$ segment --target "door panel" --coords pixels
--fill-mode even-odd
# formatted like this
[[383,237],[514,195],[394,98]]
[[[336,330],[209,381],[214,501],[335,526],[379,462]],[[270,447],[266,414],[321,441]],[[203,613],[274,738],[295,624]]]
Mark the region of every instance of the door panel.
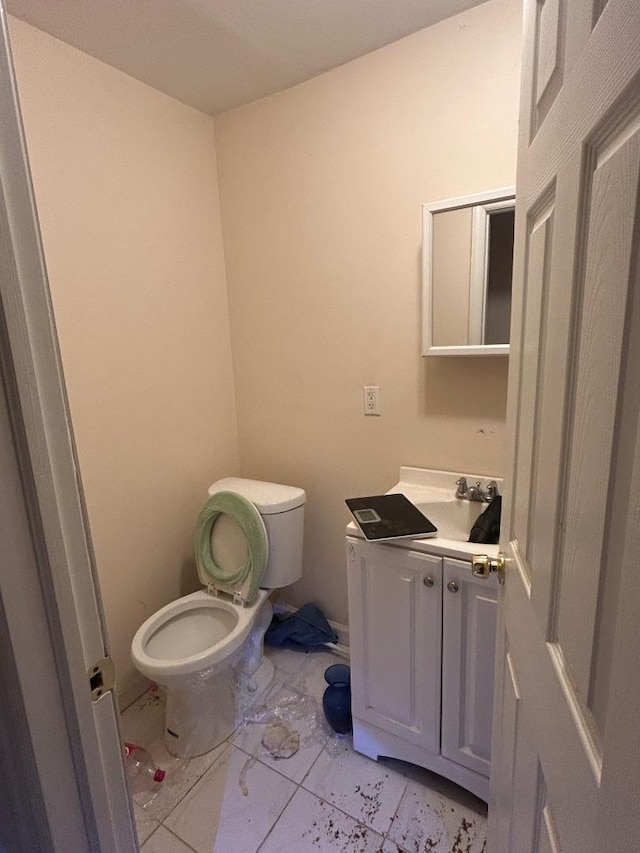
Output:
[[538,764],[536,796],[534,841],[532,849],[541,853],[559,853],[560,848],[557,837],[552,809],[548,799],[548,792],[542,766]]
[[531,508],[528,497],[536,483],[538,457],[536,451],[539,446],[537,407],[538,399],[537,393],[541,363],[538,355],[540,348],[542,312],[547,300],[549,272],[554,220],[554,198],[544,198],[538,210],[529,217],[528,232],[526,284],[525,297],[522,309],[522,326],[523,330],[520,363],[521,382],[519,391],[518,422],[521,426],[518,431],[516,478],[517,487],[513,489],[514,500],[512,520],[514,538],[517,542],[522,560],[522,568],[530,585],[532,565],[530,554],[534,539],[530,536]]
[[530,144],[544,124],[566,80],[576,65],[593,26],[596,11],[590,3],[598,4],[598,0],[537,0],[537,2],[526,2],[529,17],[526,22],[531,35],[525,44],[525,61],[523,65],[523,81],[527,81],[526,95],[521,104],[530,106],[527,110],[522,107],[521,124]]
[[577,358],[571,384],[574,390],[566,433],[564,533],[559,543],[556,584],[559,594],[550,636],[583,703],[587,703],[590,690],[595,628],[606,532],[610,474],[614,447],[625,319],[629,293],[631,256],[637,203],[640,159],[640,134],[636,131],[625,139],[612,141],[603,152],[595,150],[591,159],[595,166],[585,191],[590,200],[586,214],[587,239],[584,244],[584,281],[580,283],[579,328],[576,335]]
[[[550,188],[537,203],[537,208],[553,207],[547,221],[547,252],[545,256],[544,308],[540,316],[541,325],[537,358],[536,388],[544,388],[544,393],[536,394],[537,405],[534,417],[529,426],[520,418],[519,434],[530,431],[533,437],[531,463],[533,471],[530,490],[520,496],[520,487],[514,488],[520,502],[528,507],[528,531],[527,572],[535,571],[535,583],[531,591],[532,604],[542,631],[547,634],[549,618],[549,599],[552,584],[559,527],[557,522],[563,481],[564,437],[563,409],[567,391],[574,311],[573,290],[562,285],[573,276],[574,259],[564,251],[564,246],[575,241],[578,219],[574,200],[580,194],[582,158],[577,155],[563,167]],[[529,221],[539,216],[535,210]]]
[[492,759],[492,776],[505,780],[505,784],[495,792],[491,805],[495,812],[505,816],[496,829],[493,841],[493,850],[498,851],[508,851],[514,849],[512,845],[512,817],[511,807],[512,785],[514,777],[515,753],[519,733],[520,711],[520,695],[513,657],[510,652],[504,624],[499,619],[498,640],[496,650],[496,665],[502,667],[497,680],[504,686],[499,698],[501,703],[494,706],[494,719],[500,719],[500,738],[493,742]]
[[[484,581],[471,575],[470,564],[463,561],[445,558],[443,562],[443,651],[442,674],[442,755],[488,777],[491,763],[491,725],[493,713],[493,693],[497,607],[497,581],[495,576]],[[454,592],[449,589],[449,584],[455,584]]]
[[538,4],[535,40],[535,82],[533,110],[533,127],[537,130],[554,102],[562,85],[564,68],[566,0],[545,0]]
[[[621,763],[630,733],[612,723],[622,705],[613,699],[612,684],[637,708],[640,703],[640,681],[634,669],[640,648],[637,634],[620,617],[635,601],[635,620],[640,614],[640,580],[632,580],[623,542],[637,539],[639,506],[631,513],[628,501],[640,493],[632,462],[640,453],[640,383],[637,366],[637,323],[640,174],[640,4],[628,0],[547,2],[527,0],[518,176],[508,423],[511,471],[506,483],[501,543],[506,559],[506,577],[502,593],[496,704],[509,719],[508,726],[495,714],[489,844],[492,853],[560,850],[571,853],[598,853],[618,847],[594,841],[605,822],[610,837],[626,837],[603,805],[613,801],[609,788],[624,792],[616,810],[638,824],[634,785],[640,784],[640,772],[624,786],[616,774],[616,763]],[[553,104],[544,105],[554,84]]]
[[[442,592],[442,561],[439,557],[347,538],[347,555],[350,615],[358,621],[351,626],[352,690],[354,716],[438,754],[440,746],[440,699]],[[430,586],[424,585],[425,577],[434,581]]]

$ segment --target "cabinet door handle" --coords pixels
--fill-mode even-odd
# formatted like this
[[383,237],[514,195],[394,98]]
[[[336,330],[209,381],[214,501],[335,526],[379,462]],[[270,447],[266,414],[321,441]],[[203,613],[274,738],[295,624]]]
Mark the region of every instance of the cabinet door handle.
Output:
[[447,583],[447,588],[450,592],[455,593],[457,592],[459,588],[457,583],[456,582],[452,580]]
[[433,578],[429,576],[425,576],[423,579],[423,584],[427,587],[432,587],[434,586],[434,582]]

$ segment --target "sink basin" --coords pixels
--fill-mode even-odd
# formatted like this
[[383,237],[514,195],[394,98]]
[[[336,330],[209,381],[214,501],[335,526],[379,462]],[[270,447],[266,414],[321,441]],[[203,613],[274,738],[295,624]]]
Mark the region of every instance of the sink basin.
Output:
[[476,519],[486,508],[488,504],[455,499],[444,501],[432,501],[416,504],[420,510],[438,529],[438,537],[467,542],[470,531]]

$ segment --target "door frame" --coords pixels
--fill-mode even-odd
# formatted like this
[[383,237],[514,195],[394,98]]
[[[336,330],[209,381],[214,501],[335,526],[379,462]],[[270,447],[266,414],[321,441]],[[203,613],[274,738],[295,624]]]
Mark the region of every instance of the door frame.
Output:
[[[115,690],[107,684],[99,697],[91,695],[88,670],[108,655],[108,643],[71,424],[13,70],[4,0],[0,0],[0,319],[0,489],[3,509],[0,530],[3,557],[0,575],[0,637],[13,654],[4,656],[0,672],[8,723],[0,738],[0,767],[14,768],[10,796],[21,805],[20,817],[13,826],[15,849],[42,849],[131,853],[139,849],[125,780]],[[32,822],[30,840],[19,825]]]

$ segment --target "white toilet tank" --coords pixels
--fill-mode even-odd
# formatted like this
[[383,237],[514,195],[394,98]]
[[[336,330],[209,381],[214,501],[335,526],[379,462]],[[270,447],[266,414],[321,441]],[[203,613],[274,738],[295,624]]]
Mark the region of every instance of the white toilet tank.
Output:
[[305,491],[301,488],[249,479],[229,477],[216,481],[208,489],[209,495],[222,491],[231,491],[239,494],[251,502],[256,507],[263,519],[267,533],[269,550],[268,562],[261,586],[266,589],[277,589],[291,584],[300,578],[302,573],[304,505],[306,498]]

